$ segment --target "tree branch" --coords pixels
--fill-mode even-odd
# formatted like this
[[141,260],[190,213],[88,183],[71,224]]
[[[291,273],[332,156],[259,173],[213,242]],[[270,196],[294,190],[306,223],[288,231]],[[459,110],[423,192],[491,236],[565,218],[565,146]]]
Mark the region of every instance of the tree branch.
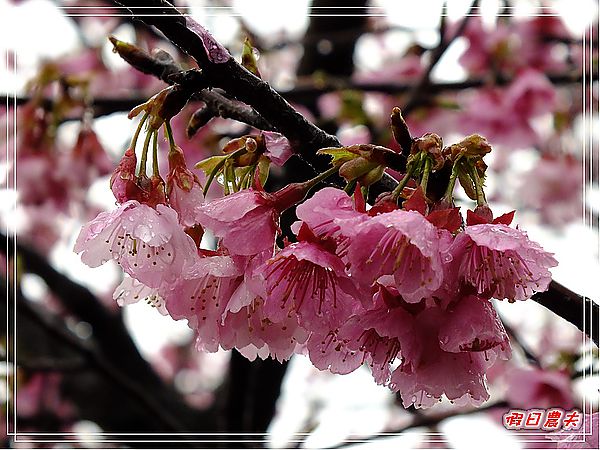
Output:
[[465,411],[458,411],[432,416],[420,415],[410,424],[404,427],[394,430],[389,431],[384,434],[378,434],[363,438],[357,438],[353,440],[348,440],[337,445],[327,448],[334,449],[343,448],[365,442],[370,442],[381,439],[392,438],[394,434],[401,434],[409,430],[420,427],[429,427],[437,425],[443,421],[452,417],[467,416],[473,414],[482,413],[497,408],[504,408],[510,405],[505,401],[499,401],[479,408],[472,409]]
[[[55,269],[40,255],[17,241],[16,251],[24,270],[39,276],[67,310],[81,320],[90,324],[98,350],[106,361],[152,394],[153,399],[160,404],[161,409],[171,414],[189,430],[215,430],[216,424],[213,414],[189,407],[173,387],[165,384],[152,367],[141,355],[119,315],[112,313],[86,288],[76,283]],[[0,232],[0,253],[11,252],[15,244],[13,239]],[[6,257],[15,257],[7,253]]]
[[531,299],[574,325],[592,339],[596,346],[599,346],[600,309],[600,305],[589,298],[579,295],[553,280],[550,284],[548,291],[535,293]]
[[[314,154],[317,150],[326,147],[341,147],[337,138],[328,134],[307,120],[267,83],[255,76],[231,58],[222,63],[216,63],[209,60],[203,43],[199,35],[187,28],[185,17],[175,8],[165,0],[151,0],[145,9],[138,7],[133,0],[114,0],[130,10],[135,19],[141,20],[161,31],[172,43],[196,60],[202,71],[204,81],[213,86],[222,88],[228,93],[251,106],[290,140],[297,152],[318,170],[322,170],[328,166],[329,160]],[[534,301],[538,302],[587,333],[598,346],[598,332],[591,329],[591,318],[584,319],[583,307],[591,311],[598,317],[598,305],[589,299],[585,299],[553,281],[548,291],[534,295]],[[455,33],[447,41],[441,36],[439,45],[433,52],[430,64],[421,81],[414,89],[413,100],[409,100],[409,104],[416,105],[418,94],[430,81],[430,75],[433,68],[454,39],[462,34],[469,18],[478,6],[478,0],[474,0],[465,17]],[[392,190],[397,183],[387,175],[372,191],[379,192]],[[558,305],[552,302],[559,300]]]
[[[352,90],[366,92],[374,92],[394,95],[406,93],[414,89],[415,85],[399,83],[377,83],[355,82],[350,79],[338,78],[334,77],[318,83],[306,83],[298,85],[291,89],[278,92],[282,97],[291,102],[302,104],[313,100],[326,93],[345,90]],[[237,104],[232,102],[216,89],[208,90],[199,91],[193,99],[211,103],[217,109],[222,112],[221,117],[239,121],[259,129],[267,130],[270,124],[258,122],[266,120],[259,116],[254,109],[246,105],[249,111],[255,111],[247,117],[245,111],[234,108]],[[494,80],[492,85],[489,79],[475,78],[459,82],[449,82],[431,83],[419,102],[416,106],[421,106],[428,103],[428,98],[444,92],[451,92],[486,86],[504,86],[510,84],[514,79],[510,77],[501,77]],[[94,99],[91,103],[96,117],[107,115],[116,112],[128,111],[147,100],[147,97],[116,98],[103,97]],[[583,73],[566,73],[548,75],[549,81],[554,85],[559,85],[579,84],[583,82]],[[15,97],[5,94],[0,94],[0,104],[12,104],[13,98],[18,107],[30,101],[30,97]],[[44,99],[41,104],[46,108],[51,109],[52,99]],[[598,78],[598,73],[586,73],[586,78]],[[230,104],[234,111],[229,113]],[[253,118],[252,114],[256,114],[258,118]]]
[[[424,92],[427,91],[431,82],[431,73],[445,52],[455,39],[461,36],[465,29],[471,17],[474,13],[479,4],[479,0],[473,0],[472,4],[453,35],[448,39],[445,38],[445,14],[442,12],[440,24],[440,40],[438,45],[431,51],[429,64],[422,75],[420,80],[412,91],[408,100],[402,109],[403,114],[405,117],[413,111],[420,102]],[[409,150],[403,149],[405,152]],[[444,4],[444,10],[446,5]]]

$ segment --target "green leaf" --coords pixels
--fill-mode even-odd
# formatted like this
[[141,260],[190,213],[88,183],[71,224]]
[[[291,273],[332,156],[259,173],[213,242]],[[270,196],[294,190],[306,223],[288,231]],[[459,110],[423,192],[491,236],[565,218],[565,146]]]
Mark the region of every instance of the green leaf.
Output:
[[249,71],[261,79],[261,75],[258,68],[256,55],[257,51],[252,45],[248,37],[246,37],[243,47],[241,65]]
[[354,159],[360,156],[355,153],[350,151],[344,147],[340,148],[332,147],[334,148],[328,148],[320,149],[317,154],[332,156],[332,165],[335,166]]
[[203,170],[206,175],[210,175],[210,173],[214,171],[216,167],[223,164],[223,161],[229,156],[213,156],[203,160],[199,162],[195,165],[195,168]]

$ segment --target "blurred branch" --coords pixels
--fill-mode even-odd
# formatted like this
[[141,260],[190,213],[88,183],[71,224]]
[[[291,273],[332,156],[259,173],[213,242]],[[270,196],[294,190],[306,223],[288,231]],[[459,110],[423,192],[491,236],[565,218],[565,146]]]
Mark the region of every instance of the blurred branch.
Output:
[[175,431],[186,431],[185,427],[174,417],[153,397],[153,393],[146,390],[144,386],[126,376],[123,372],[111,363],[91,345],[87,345],[65,329],[62,323],[55,319],[51,319],[38,308],[21,296],[18,296],[17,307],[17,313],[26,315],[59,341],[83,356],[90,364],[129,395],[131,399],[137,402],[163,423],[165,429]]
[[410,424],[404,427],[398,429],[387,431],[383,434],[377,434],[372,436],[350,440],[328,448],[332,449],[343,448],[353,445],[357,445],[364,442],[370,442],[382,439],[389,439],[401,434],[409,430],[420,427],[429,427],[437,425],[447,419],[455,417],[461,417],[481,413],[498,408],[506,408],[510,405],[505,401],[499,401],[482,407],[468,410],[461,410],[443,414],[435,415],[417,415],[415,420]]
[[84,358],[61,359],[40,357],[41,358],[27,359],[20,358],[18,362],[18,366],[26,371],[45,372],[57,372],[78,371],[87,368]]
[[[345,90],[352,90],[366,92],[374,92],[394,95],[407,93],[414,89],[415,85],[398,83],[377,83],[355,82],[349,79],[330,77],[327,81],[315,83],[309,82],[298,85],[292,89],[278,92],[283,97],[289,101],[300,104],[313,100],[326,93]],[[218,116],[239,121],[259,129],[266,130],[273,129],[270,124],[260,122],[265,120],[261,117],[252,108],[246,105],[248,109],[243,111],[239,107],[239,103],[235,104],[217,89],[202,91],[201,97],[194,96],[192,100],[201,100],[208,104],[219,112]],[[506,77],[500,77],[492,81],[488,79],[476,78],[458,82],[445,82],[431,83],[427,91],[415,105],[420,106],[430,103],[430,98],[437,94],[487,86],[505,86],[512,82],[514,78]],[[96,98],[91,102],[96,117],[102,116],[118,112],[125,112],[146,101],[147,97],[140,97],[126,98]],[[582,83],[584,75],[580,73],[559,74],[547,75],[550,82],[555,86],[559,86]],[[3,93],[0,97],[0,104],[12,104],[13,99],[18,106],[30,101],[30,97],[14,97]],[[49,110],[52,106],[52,99],[44,99],[42,105]],[[585,73],[586,78],[594,79],[598,77],[597,73]]]
[[501,319],[505,329],[509,336],[511,341],[517,344],[517,345],[521,350],[529,363],[534,365],[537,367],[541,367],[541,363],[537,357],[522,340],[514,328],[507,324],[501,316]]
[[[97,350],[85,349],[81,350],[86,358],[95,358],[95,364],[104,371],[114,367],[134,384],[144,391],[164,414],[173,416],[177,422],[183,424],[184,430],[206,431],[215,429],[216,419],[210,411],[199,411],[188,406],[174,388],[165,384],[152,367],[140,354],[120,316],[111,312],[86,288],[78,284],[52,267],[45,258],[29,248],[0,232],[1,252],[5,253],[7,248],[9,253],[15,247],[20,263],[25,271],[38,275],[46,284],[67,311],[92,326],[93,337]],[[78,341],[64,329],[54,333],[67,333],[68,337],[63,336],[63,340],[71,340],[72,346]],[[172,422],[168,429],[173,430],[182,427]],[[141,421],[151,424],[152,420],[148,418]],[[103,362],[97,362],[100,354]],[[41,324],[48,328],[49,323]],[[34,309],[29,315],[36,313]],[[15,255],[5,255],[10,258]],[[112,375],[118,378],[122,375]],[[148,416],[154,417],[153,413]]]
[[[439,43],[430,53],[430,57],[429,64],[422,75],[420,80],[412,90],[409,98],[402,109],[403,115],[406,117],[418,106],[424,93],[428,90],[431,83],[431,73],[445,52],[454,41],[462,35],[471,17],[475,12],[479,4],[479,0],[473,0],[471,5],[465,16],[459,24],[455,32],[446,40],[445,33],[446,27],[445,16],[442,12],[439,29],[440,39]],[[403,152],[409,152],[405,148]],[[446,5],[444,3],[443,12]]]

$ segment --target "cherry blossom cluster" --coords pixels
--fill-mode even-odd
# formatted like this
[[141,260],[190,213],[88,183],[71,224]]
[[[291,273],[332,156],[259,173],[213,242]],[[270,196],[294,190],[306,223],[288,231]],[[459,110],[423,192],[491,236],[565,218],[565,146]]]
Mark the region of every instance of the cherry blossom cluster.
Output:
[[[509,339],[490,299],[525,300],[548,287],[556,260],[520,230],[510,226],[513,213],[494,218],[482,191],[486,167],[482,157],[492,149],[484,138],[474,135],[445,148],[440,137],[431,133],[413,140],[404,175],[395,190],[382,194],[371,207],[364,202],[370,185],[380,180],[386,168],[398,165],[398,154],[386,148],[367,144],[320,150],[332,158],[332,168],[308,181],[290,184],[272,194],[263,189],[269,163],[283,164],[292,151],[284,136],[264,132],[235,139],[225,146],[224,153],[197,164],[208,174],[204,188],[186,165],[183,153],[174,142],[168,119],[159,114],[168,92],[133,110],[144,114],[133,140],[111,178],[111,187],[119,205],[113,212],[103,212],[83,227],[74,248],[92,268],[114,259],[127,275],[113,296],[121,306],[144,299],[175,320],[185,319],[195,332],[197,349],[210,352],[235,348],[250,359],[271,357],[283,361],[298,353],[306,353],[316,368],[346,375],[366,363],[376,382],[400,393],[405,406],[428,407],[445,396],[452,401],[480,404],[488,398],[485,372],[497,358],[508,359],[511,354]],[[155,142],[161,125],[170,144],[166,182],[159,175],[156,143],[153,147],[153,174],[148,178],[145,168],[152,138]],[[464,221],[452,198],[456,180],[477,204]],[[282,247],[277,245],[280,213],[295,206],[297,219]],[[436,198],[432,179],[444,170],[449,174],[444,195]],[[223,185],[224,196],[208,201],[203,196],[213,179]],[[345,189],[324,186],[319,182],[336,173],[348,181]],[[145,122],[147,131],[139,171],[134,149]],[[212,249],[200,248],[201,238],[208,230],[217,242]],[[401,117],[397,108],[392,116],[394,131]],[[303,200],[314,187],[321,187],[307,200]]]

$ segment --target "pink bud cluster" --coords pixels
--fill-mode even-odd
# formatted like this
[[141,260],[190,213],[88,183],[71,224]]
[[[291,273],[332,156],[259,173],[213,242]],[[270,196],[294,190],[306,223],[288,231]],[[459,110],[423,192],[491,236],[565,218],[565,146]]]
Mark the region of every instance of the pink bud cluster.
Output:
[[[457,208],[431,212],[393,208],[373,208],[367,211],[358,191],[354,198],[338,188],[324,188],[296,208],[297,221],[292,227],[297,242],[276,246],[280,212],[302,199],[290,186],[272,194],[256,189],[245,189],[210,202],[191,205],[184,196],[194,195],[193,190],[179,189],[176,196],[153,206],[136,200],[126,200],[112,213],[102,213],[83,228],[74,247],[87,265],[97,266],[113,258],[128,276],[114,293],[120,305],[146,298],[173,319],[185,319],[195,332],[197,349],[208,351],[236,348],[247,357],[287,359],[296,353],[305,353],[317,368],[341,374],[349,373],[364,364],[369,366],[376,382],[400,393],[405,406],[428,407],[445,396],[452,401],[480,404],[488,398],[485,373],[496,358],[509,359],[511,352],[508,337],[490,299],[524,300],[548,287],[551,277],[548,268],[556,265],[555,259],[522,231],[509,226],[512,214],[491,221],[469,211],[466,227]],[[216,250],[202,250],[188,233],[192,224],[210,232],[219,239]]]

